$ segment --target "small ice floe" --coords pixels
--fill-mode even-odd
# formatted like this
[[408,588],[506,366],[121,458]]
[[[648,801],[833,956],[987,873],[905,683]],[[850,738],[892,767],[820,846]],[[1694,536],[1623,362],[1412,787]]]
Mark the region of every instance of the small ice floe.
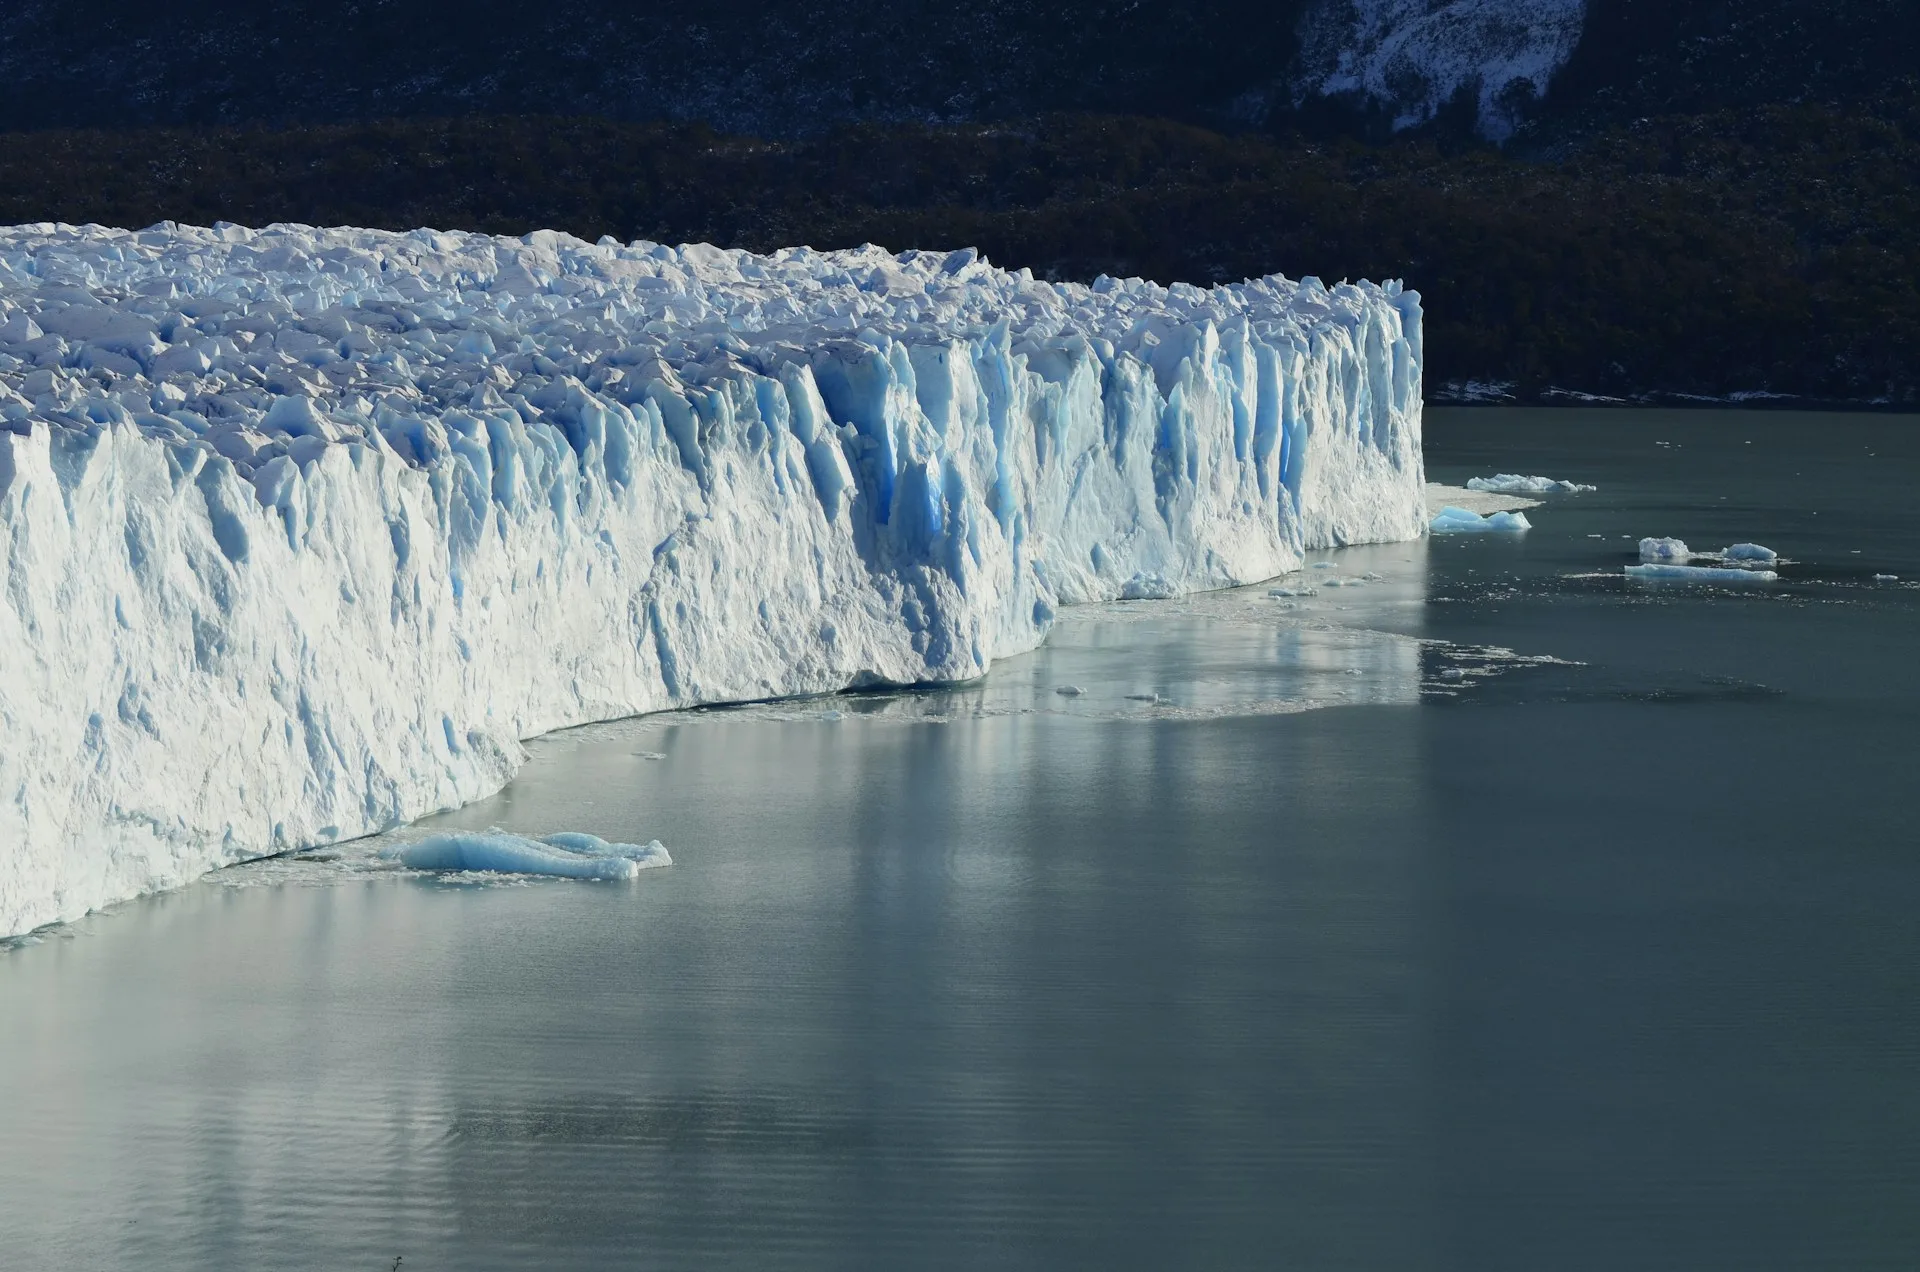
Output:
[[1778,554],[1771,549],[1754,543],[1737,543],[1726,548],[1720,555],[1723,560],[1730,562],[1750,562],[1762,564],[1775,564],[1779,559]]
[[641,845],[611,843],[590,834],[565,832],[534,839],[494,829],[484,832],[460,831],[439,833],[382,850],[381,856],[417,870],[444,872],[486,872],[539,875],[595,880],[621,880],[634,878],[642,869],[672,865],[669,852],[658,840]]
[[1692,558],[1693,554],[1685,542],[1676,538],[1649,538],[1639,540],[1639,553],[1642,561],[1684,563]]
[[1279,598],[1309,597],[1318,595],[1318,589],[1312,586],[1303,585],[1296,587],[1285,586],[1269,589],[1268,597]]
[[1440,673],[1441,679],[1454,680],[1463,679],[1465,674],[1463,670],[1459,668],[1445,668]]
[[1877,573],[1873,576],[1875,581],[1880,582],[1895,582],[1899,581],[1900,576],[1893,574],[1885,574]]
[[1498,512],[1483,516],[1463,508],[1447,506],[1429,523],[1429,531],[1434,534],[1508,532],[1524,532],[1531,529],[1530,523],[1522,512]]
[[1476,492],[1506,494],[1582,493],[1597,491],[1597,486],[1541,477],[1502,473],[1490,478],[1474,477],[1467,482],[1467,489]]
[[1157,703],[1161,700],[1160,696],[1156,691],[1151,693],[1139,694],[1140,693],[1126,695],[1127,700],[1151,703]]
[[1085,689],[1079,686],[1070,684],[1056,687],[1055,692],[1059,695],[1069,697],[1076,697],[1084,695]]
[[845,719],[844,713],[836,709],[829,709],[821,714],[820,719],[826,722],[839,722]]
[[1332,570],[1337,568],[1336,563],[1325,561],[1313,563],[1312,568],[1318,570]]
[[1650,563],[1624,566],[1626,576],[1633,580],[1643,581],[1736,584],[1774,581],[1779,577],[1775,571],[1749,568],[1707,567],[1674,564]]

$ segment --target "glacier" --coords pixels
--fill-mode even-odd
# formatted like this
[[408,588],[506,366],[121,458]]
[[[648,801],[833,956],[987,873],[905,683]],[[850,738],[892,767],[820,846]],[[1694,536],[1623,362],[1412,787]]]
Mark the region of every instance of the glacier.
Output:
[[1113,279],[1057,284],[993,267],[975,252],[747,251],[566,237],[164,223],[141,231],[45,224],[0,228],[0,934],[21,932],[247,859],[378,832],[491,794],[515,773],[524,739],[570,725],[698,704],[970,678],[1043,640],[1060,605],[1233,586],[1285,574],[1312,548],[1417,537],[1424,532],[1419,295],[1398,285],[1266,278],[1208,288]]

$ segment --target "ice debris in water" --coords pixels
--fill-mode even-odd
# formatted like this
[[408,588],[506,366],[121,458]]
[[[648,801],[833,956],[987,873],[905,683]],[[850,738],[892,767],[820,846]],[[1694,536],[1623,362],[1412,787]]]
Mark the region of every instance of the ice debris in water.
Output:
[[964,681],[1042,642],[1061,605],[1249,584],[1284,574],[1317,548],[1419,537],[1425,520],[1421,449],[1422,316],[1417,295],[1399,286],[1266,278],[1210,288],[1102,278],[1087,286],[996,269],[973,252],[745,251],[525,235],[161,224],[139,232],[41,223],[0,230],[0,934],[25,930],[237,861],[378,831],[496,792],[523,762],[522,739],[568,725],[705,703],[817,694],[865,684]]
[[495,829],[485,832],[458,831],[433,834],[419,840],[386,848],[380,855],[414,869],[441,872],[494,872],[608,880],[632,879],[643,869],[672,865],[669,853],[658,840],[641,845],[611,843],[596,836],[570,831],[532,839]]
[[1639,540],[1639,552],[1641,560],[1651,562],[1674,562],[1683,563],[1691,559],[1693,555],[1685,541],[1675,538],[1655,538],[1649,537]]
[[1497,512],[1484,516],[1463,508],[1449,505],[1441,509],[1428,526],[1433,534],[1507,532],[1523,532],[1531,529],[1531,524],[1522,512]]
[[1778,560],[1778,554],[1770,548],[1751,543],[1737,543],[1726,548],[1720,555],[1725,561],[1748,562],[1771,564]]
[[1626,577],[1636,580],[1734,584],[1773,581],[1779,577],[1774,571],[1757,569],[1697,566],[1659,563],[1624,566]]
[[1900,576],[1893,574],[1876,573],[1874,576],[1874,581],[1887,582],[1895,582],[1899,581]]
[[1068,697],[1076,697],[1084,695],[1086,689],[1077,685],[1062,685],[1055,689],[1056,694]]
[[1737,568],[1748,568],[1778,564],[1781,559],[1772,549],[1754,543],[1737,543],[1717,552],[1693,552],[1684,541],[1675,538],[1642,538],[1638,544],[1642,562],[1680,564],[1695,560],[1728,563]]
[[1537,476],[1525,476],[1517,474],[1498,474],[1490,478],[1472,478],[1465,484],[1468,490],[1477,492],[1520,495],[1555,493],[1581,493],[1597,491],[1597,486]]

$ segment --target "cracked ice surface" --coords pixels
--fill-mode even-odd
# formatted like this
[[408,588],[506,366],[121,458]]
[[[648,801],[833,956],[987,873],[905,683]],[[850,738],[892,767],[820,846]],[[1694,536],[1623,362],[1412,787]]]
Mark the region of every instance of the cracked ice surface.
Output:
[[139,233],[38,224],[0,230],[0,934],[20,931],[251,857],[376,831],[498,790],[521,761],[520,740],[567,725],[707,702],[812,693],[871,683],[967,680],[1043,639],[1059,604],[1227,587],[1284,573],[1311,547],[1417,537],[1422,531],[1419,296],[1396,285],[1294,283],[1278,276],[1210,289],[1112,280],[1055,286],[960,253],[741,252],[563,237],[161,225]]

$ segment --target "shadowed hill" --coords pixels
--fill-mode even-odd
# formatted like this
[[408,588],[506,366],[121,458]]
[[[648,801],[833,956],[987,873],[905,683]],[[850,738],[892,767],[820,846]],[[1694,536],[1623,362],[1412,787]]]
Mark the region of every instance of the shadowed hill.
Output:
[[1429,302],[1429,381],[1514,381],[1523,395],[1553,386],[1600,394],[1723,394],[1757,390],[1829,400],[1920,401],[1920,323],[1910,299],[1920,288],[1920,91],[1910,86],[1865,110],[1802,106],[1662,118],[1602,133],[1558,162],[1529,162],[1492,150],[1403,141],[1385,146],[1224,134],[1158,120],[1061,114],[1000,126],[863,125],[792,141],[730,137],[692,126],[526,117],[399,121],[279,130],[166,130],[0,134],[0,222],[57,219],[138,227],[164,219],[470,228],[512,234],[549,226],[582,236],[698,241],[763,250],[790,244],[979,247],[999,265],[1084,280],[1103,272],[1207,283],[1269,273],[1408,279]]
[[[1135,113],[1223,125],[1260,117],[1283,132],[1309,121],[1333,132],[1378,129],[1398,112],[1392,101],[1291,112],[1295,82],[1314,78],[1302,61],[1303,34],[1325,51],[1373,31],[1377,44],[1437,15],[1452,57],[1495,61],[1507,19],[1566,12],[1568,0],[1497,0],[1503,21],[1477,28],[1467,5],[1455,16],[1441,0],[1202,0],[1170,6],[1134,0],[733,0],[649,0],[613,6],[581,0],[473,0],[456,8],[410,0],[182,0],[156,7],[114,0],[8,0],[0,15],[0,128],[319,123],[402,117],[533,114],[705,122],[718,129],[767,136],[800,136],[856,121],[985,122],[1059,111]],[[1861,100],[1908,71],[1919,52],[1909,0],[1585,0],[1580,36],[1544,110],[1558,124],[1805,100]],[[1417,63],[1390,75],[1419,98]]]

